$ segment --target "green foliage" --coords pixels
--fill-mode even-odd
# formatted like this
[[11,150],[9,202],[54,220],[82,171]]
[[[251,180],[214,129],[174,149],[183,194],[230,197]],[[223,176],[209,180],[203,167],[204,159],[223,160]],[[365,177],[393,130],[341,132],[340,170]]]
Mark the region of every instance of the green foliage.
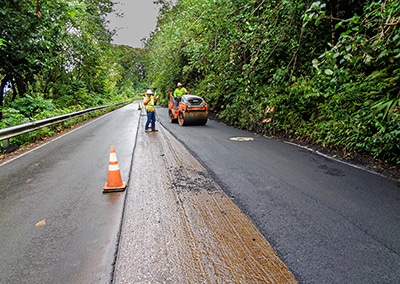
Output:
[[145,44],[145,49],[110,45],[110,32],[104,28],[104,15],[112,10],[112,0],[60,1],[45,1],[38,7],[32,6],[31,0],[7,1],[0,8],[0,75],[1,81],[0,106],[4,117],[0,121],[0,126],[12,125],[30,118],[38,118],[134,97],[149,87],[156,88],[162,104],[179,81],[184,83],[191,93],[205,97],[214,115],[237,127],[261,133],[293,136],[328,147],[350,152],[366,153],[379,160],[399,164],[400,62],[400,2],[393,0],[382,1],[362,0],[313,1],[199,0],[179,0],[174,7],[170,1],[158,0],[153,2],[161,6],[156,30]]
[[[21,120],[16,116],[10,116],[10,110],[14,109],[27,118],[36,119],[76,110],[123,100],[132,96],[133,90],[140,85],[138,81],[144,80],[143,55],[145,50],[137,50],[127,47],[119,47],[110,44],[111,32],[106,29],[105,15],[112,11],[113,4],[111,0],[59,1],[22,1],[3,1],[0,10],[2,17],[0,24],[0,121],[7,120],[3,125],[16,124]],[[11,121],[11,117],[15,117],[15,122]]]
[[10,126],[13,126],[23,124],[29,121],[29,118],[20,113],[19,111],[12,108],[5,108],[5,107],[2,109],[3,115],[4,113],[3,118],[0,122],[0,129],[3,128]]
[[159,17],[158,28],[147,43],[149,61],[146,65],[149,79],[165,93],[173,89],[177,81],[185,83],[193,93],[203,96],[216,116],[239,128],[270,134],[279,132],[348,152],[366,153],[380,160],[400,164],[399,146],[400,48],[400,3],[396,1],[318,1],[312,2],[299,0],[293,1],[206,1],[180,0],[175,7],[163,11]]
[[[124,101],[147,88],[149,84],[145,82],[144,57],[146,50],[110,45],[112,32],[106,29],[106,14],[113,10],[113,0],[55,1],[30,1],[26,0],[12,1],[0,0],[0,14],[2,18],[0,22],[0,128],[22,124],[32,120],[38,120],[96,106],[111,104]],[[22,145],[51,135],[80,120],[72,120],[53,127],[48,127],[10,139],[11,143]],[[88,119],[85,116],[79,119]]]
[[23,97],[17,99],[11,103],[11,107],[18,111],[21,114],[25,117],[29,118],[33,118],[39,114],[43,112],[51,110],[53,108],[53,104],[50,100],[46,100],[39,96],[35,97],[29,96],[31,95],[25,95],[27,96]]

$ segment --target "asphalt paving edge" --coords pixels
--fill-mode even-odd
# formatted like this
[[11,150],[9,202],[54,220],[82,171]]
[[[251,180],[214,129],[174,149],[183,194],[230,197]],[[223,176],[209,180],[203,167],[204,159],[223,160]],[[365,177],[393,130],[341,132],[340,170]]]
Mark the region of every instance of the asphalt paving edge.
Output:
[[[125,190],[125,194],[124,199],[122,211],[120,222],[119,229],[117,236],[117,240],[116,247],[114,254],[114,258],[112,264],[112,269],[110,275],[110,279],[109,283],[111,284],[115,283],[115,276],[116,268],[121,241],[123,226],[126,210],[126,205],[128,197],[129,185],[129,181],[130,181],[133,170],[133,158],[136,148],[138,136],[139,128],[140,128],[141,118],[143,115],[143,110],[138,109],[139,113],[138,125],[137,123],[136,128],[135,142],[133,146],[131,162],[129,170],[128,178],[127,183],[126,181],[127,186]],[[107,194],[111,194],[109,193],[104,193]]]

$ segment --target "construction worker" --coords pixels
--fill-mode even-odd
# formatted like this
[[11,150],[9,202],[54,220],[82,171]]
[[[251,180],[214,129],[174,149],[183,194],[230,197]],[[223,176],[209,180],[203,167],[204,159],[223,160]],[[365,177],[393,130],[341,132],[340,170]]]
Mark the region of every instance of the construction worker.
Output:
[[188,93],[187,89],[179,82],[177,84],[177,88],[175,90],[173,94],[173,100],[175,109],[176,108],[178,108],[178,105],[181,99],[184,94]]
[[[155,106],[157,99],[158,98],[155,98],[154,94],[151,89],[148,89],[146,93],[147,96],[145,98],[143,102],[144,103],[147,115],[147,120],[145,126],[145,131],[148,132],[154,131],[152,132],[155,132],[159,130],[155,129],[156,121],[156,113]],[[149,130],[149,126],[151,122],[151,126],[152,130]]]

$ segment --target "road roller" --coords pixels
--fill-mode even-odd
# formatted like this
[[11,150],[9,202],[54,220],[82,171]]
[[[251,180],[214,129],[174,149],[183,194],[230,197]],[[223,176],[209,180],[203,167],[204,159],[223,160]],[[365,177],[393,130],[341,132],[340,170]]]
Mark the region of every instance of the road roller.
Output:
[[178,122],[180,126],[195,125],[206,125],[208,118],[208,105],[203,98],[195,95],[187,94],[183,95],[178,104],[178,108],[175,108],[173,98],[172,92],[170,92],[170,98],[168,103],[169,113],[169,119],[172,124]]

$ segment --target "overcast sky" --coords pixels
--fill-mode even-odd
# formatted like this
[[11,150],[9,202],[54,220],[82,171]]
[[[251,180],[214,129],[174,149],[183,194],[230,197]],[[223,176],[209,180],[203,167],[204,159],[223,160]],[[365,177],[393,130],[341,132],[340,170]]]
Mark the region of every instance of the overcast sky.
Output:
[[156,25],[156,21],[158,13],[158,7],[153,2],[153,0],[115,0],[115,10],[124,14],[123,18],[119,18],[114,14],[110,14],[108,18],[110,22],[109,27],[117,29],[117,35],[113,39],[113,44],[122,44],[134,47],[143,47],[141,39],[149,37],[150,32],[154,31]]

